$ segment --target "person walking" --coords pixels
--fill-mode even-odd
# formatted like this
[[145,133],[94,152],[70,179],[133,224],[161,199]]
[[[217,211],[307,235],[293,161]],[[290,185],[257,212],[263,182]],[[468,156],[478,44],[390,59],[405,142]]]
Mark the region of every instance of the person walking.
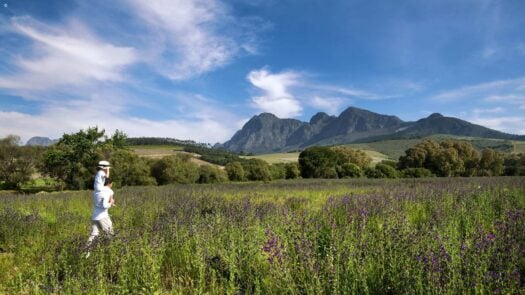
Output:
[[101,230],[108,238],[114,234],[113,229],[113,225],[110,217],[108,212],[110,207],[115,206],[114,193],[112,189],[112,180],[106,177],[104,185],[100,191],[95,191],[93,195],[94,201],[94,207],[92,217],[92,230],[86,246],[87,250],[86,257],[87,259],[90,255],[90,249],[93,242],[99,235]]

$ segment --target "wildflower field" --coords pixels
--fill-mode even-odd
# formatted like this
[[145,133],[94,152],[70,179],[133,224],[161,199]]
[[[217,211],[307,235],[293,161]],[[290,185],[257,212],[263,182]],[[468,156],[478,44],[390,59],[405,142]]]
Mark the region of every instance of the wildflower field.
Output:
[[0,195],[0,293],[15,294],[61,293],[66,294],[118,294],[122,293],[145,294],[437,294],[445,293],[478,294],[498,293],[507,294],[525,293],[525,179],[521,177],[496,177],[492,178],[445,178],[414,180],[305,180],[277,182],[210,185],[183,185],[152,187],[127,187],[116,191],[116,207],[110,210],[116,233],[112,239],[99,239],[87,260],[84,247],[89,235],[93,193],[88,191],[27,195]]

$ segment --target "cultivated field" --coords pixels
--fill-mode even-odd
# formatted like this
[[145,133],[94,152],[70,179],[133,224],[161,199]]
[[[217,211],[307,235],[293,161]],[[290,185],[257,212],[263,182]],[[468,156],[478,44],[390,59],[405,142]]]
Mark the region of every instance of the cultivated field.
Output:
[[92,202],[91,191],[54,193],[33,195],[2,195],[0,201],[0,293],[19,294],[53,293],[74,294],[138,294],[434,294],[438,293],[523,294],[525,290],[525,184],[523,176],[491,178],[450,178],[411,180],[306,180],[279,182],[212,185],[183,185],[156,187],[129,187],[116,191],[117,207],[110,210],[117,234],[110,240],[100,239],[88,259],[84,258],[84,246],[88,237]]

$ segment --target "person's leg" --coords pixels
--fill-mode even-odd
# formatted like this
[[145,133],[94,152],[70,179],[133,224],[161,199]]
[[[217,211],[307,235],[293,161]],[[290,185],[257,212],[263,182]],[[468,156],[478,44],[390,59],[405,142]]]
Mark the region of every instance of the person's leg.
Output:
[[112,222],[110,218],[108,217],[106,217],[98,221],[99,225],[103,231],[106,235],[106,237],[110,237],[114,235]]
[[89,238],[86,245],[86,257],[87,259],[90,255],[90,249],[93,242],[98,236],[99,234],[99,225],[97,221],[92,221],[92,230]]

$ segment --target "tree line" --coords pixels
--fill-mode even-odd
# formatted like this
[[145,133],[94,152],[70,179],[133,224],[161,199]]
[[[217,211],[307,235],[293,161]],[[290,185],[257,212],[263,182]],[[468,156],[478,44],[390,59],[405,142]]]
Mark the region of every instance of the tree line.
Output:
[[[371,158],[365,152],[344,146],[326,147],[319,146],[307,148],[300,153],[298,162],[270,164],[260,159],[246,159],[232,153],[192,143],[185,146],[184,151],[201,154],[203,160],[222,165],[198,165],[189,154],[167,156],[160,159],[151,159],[139,157],[129,146],[130,141],[124,132],[118,131],[111,135],[106,135],[104,131],[94,127],[71,134],[65,134],[51,147],[21,146],[19,136],[8,136],[0,140],[0,185],[5,189],[20,189],[22,185],[38,174],[53,179],[55,189],[91,189],[96,164],[101,159],[109,160],[112,164],[111,176],[116,184],[121,186],[144,185],[163,185],[173,183],[219,183],[229,181],[268,181],[280,179],[311,178],[352,178],[365,177],[372,178],[480,176],[525,175],[525,154],[502,154],[489,148],[478,151],[467,141],[446,140],[439,142],[432,140],[426,140],[405,151],[398,161],[383,161],[374,165]],[[151,138],[143,138],[133,143],[146,142],[150,144],[167,143],[166,138],[158,141]]]

